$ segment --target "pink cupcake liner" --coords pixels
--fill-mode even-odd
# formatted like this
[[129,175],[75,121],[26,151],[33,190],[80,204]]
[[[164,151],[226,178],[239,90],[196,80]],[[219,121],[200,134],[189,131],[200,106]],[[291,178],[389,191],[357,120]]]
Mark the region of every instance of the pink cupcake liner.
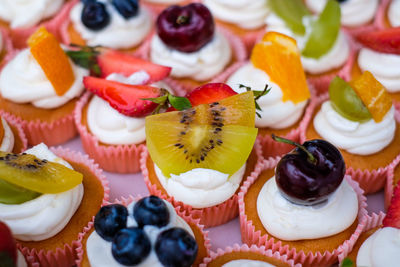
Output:
[[[280,241],[275,241],[275,239],[267,234],[261,235],[261,231],[256,231],[252,221],[247,219],[247,216],[245,212],[245,207],[244,198],[252,184],[256,181],[258,177],[249,177],[241,188],[239,195],[239,202],[240,222],[242,238],[243,242],[249,245],[255,244],[259,246],[263,245],[268,249],[272,249],[273,252],[277,251],[288,256],[289,259],[293,259],[295,263],[300,263],[306,266],[329,266],[337,261],[337,257],[339,254],[340,248],[344,245],[353,246],[364,228],[365,224],[365,217],[367,214],[366,205],[366,197],[362,194],[364,193],[356,181],[352,180],[350,176],[346,175],[345,178],[349,184],[355,191],[357,193],[359,206],[358,217],[359,222],[355,231],[352,236],[336,249],[333,251],[322,251],[314,254],[310,252],[306,254],[304,251],[298,251],[294,248],[291,248],[287,245],[283,246]],[[262,165],[263,169],[261,171],[273,168],[276,166],[277,161],[269,160],[271,161],[264,161]]]
[[[175,212],[176,210],[177,215],[184,219],[188,224],[196,225],[202,233],[204,240],[204,245],[207,251],[207,255],[211,254],[210,253],[211,245],[210,240],[208,237],[208,231],[204,231],[204,225],[200,224],[200,220],[194,218],[190,215],[183,213],[179,209],[175,207]],[[89,232],[93,227],[95,221],[91,221],[86,228],[85,226],[85,231],[79,234],[79,240],[78,238],[79,245],[75,249],[77,257],[75,264],[79,267],[81,266],[82,258],[83,260],[83,255],[86,249],[83,245],[82,242],[84,238]],[[123,197],[120,199],[116,199],[114,203],[120,204],[126,206],[128,206],[132,201],[137,201],[143,197],[139,196],[134,197],[130,194],[127,198]],[[111,204],[110,202],[106,204]],[[93,218],[94,220],[94,215]]]
[[[371,216],[366,216],[364,224],[364,228],[362,229],[362,233],[363,233],[380,225],[381,225],[385,215],[382,211],[378,214],[372,213]],[[352,251],[355,244],[347,243],[340,247],[339,252],[338,258],[339,260],[339,265],[340,267],[343,261]]]
[[[56,249],[56,251],[45,251],[42,249],[32,249],[25,247],[21,244],[17,242],[17,246],[23,254],[30,264],[38,264],[43,267],[60,266],[72,266],[76,258],[75,248],[79,246],[78,237],[86,231],[88,227],[86,227],[77,235],[76,240],[68,244],[64,244],[64,246]],[[89,167],[91,171],[100,181],[104,189],[104,195],[102,205],[108,203],[110,188],[109,190],[108,182],[102,171],[94,161],[87,156],[80,153],[81,152],[76,152],[60,147],[53,147],[49,149],[63,159],[74,162],[83,164]]]
[[385,203],[385,208],[386,210],[389,206],[391,202],[395,186],[394,185],[395,173],[394,173],[396,168],[399,166],[400,160],[400,155],[396,157],[396,158],[389,166],[387,172],[387,176],[385,186],[385,191],[384,189],[385,195],[385,200],[384,205]]
[[74,115],[75,123],[79,133],[85,152],[99,164],[106,171],[122,173],[134,173],[140,171],[139,161],[140,153],[145,146],[144,144],[118,145],[101,145],[98,139],[88,131],[87,127],[81,123],[82,119],[82,114],[84,106],[87,104],[92,95],[90,92],[86,92],[78,102],[74,111]]
[[287,255],[282,255],[277,251],[273,252],[272,250],[268,250],[263,246],[258,247],[255,245],[251,245],[250,247],[246,244],[240,245],[235,243],[232,247],[228,247],[223,250],[219,248],[216,252],[211,252],[211,256],[204,259],[203,263],[199,266],[202,267],[207,267],[208,263],[209,263],[215,259],[226,254],[229,254],[233,252],[254,252],[255,254],[259,254],[263,255],[267,257],[276,259],[293,267],[301,267],[301,264],[295,264],[293,260],[287,258]]
[[389,25],[386,24],[387,11],[391,2],[391,0],[381,0],[381,2],[378,8],[378,10],[376,14],[374,23],[377,28],[379,29],[383,29],[388,28]]
[[[141,154],[140,162],[140,166],[145,183],[150,193],[168,201],[182,212],[187,214],[191,214],[193,218],[200,219],[200,223],[204,225],[207,228],[223,224],[238,216],[238,194],[236,193],[230,198],[222,203],[214,206],[198,209],[177,200],[173,197],[165,194],[154,184],[152,184],[149,178],[149,173],[147,167],[147,159],[149,156],[147,148],[144,148]],[[245,181],[254,176],[257,176],[260,169],[261,160],[261,147],[258,141],[256,140],[254,147],[257,157],[257,161],[250,175],[245,180]]]
[[5,113],[0,110],[0,116],[4,118],[10,126],[11,126],[16,129],[17,129],[18,135],[18,136],[22,142],[22,146],[21,151],[18,151],[18,153],[20,153],[26,150],[28,145],[28,142],[25,134],[22,127],[15,118],[6,113]]

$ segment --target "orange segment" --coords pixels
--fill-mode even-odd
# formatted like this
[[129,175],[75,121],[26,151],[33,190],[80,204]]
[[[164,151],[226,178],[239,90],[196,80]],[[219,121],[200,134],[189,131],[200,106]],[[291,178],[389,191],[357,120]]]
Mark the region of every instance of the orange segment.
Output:
[[50,81],[57,95],[61,96],[67,92],[72,85],[75,79],[72,67],[67,56],[61,47],[56,38],[43,27],[41,27],[28,39],[28,43],[32,55],[41,67],[49,81]]
[[300,53],[295,40],[292,38],[276,32],[269,32],[264,35],[262,42],[256,44],[251,55],[251,61],[254,66],[266,72],[270,76],[271,81],[279,85],[283,93],[283,101],[291,100],[292,102],[297,103],[301,102],[310,98],[310,93],[307,85],[306,78],[301,62]]
[[364,104],[370,112],[375,122],[380,122],[386,114],[390,109],[392,105],[392,100],[387,92],[385,87],[378,81],[375,78],[369,71],[365,71],[362,75],[351,82],[353,88]]

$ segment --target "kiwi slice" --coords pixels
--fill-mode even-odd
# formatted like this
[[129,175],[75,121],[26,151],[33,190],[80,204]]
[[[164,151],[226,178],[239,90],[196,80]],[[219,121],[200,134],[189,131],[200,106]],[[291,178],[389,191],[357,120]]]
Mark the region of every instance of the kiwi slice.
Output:
[[151,158],[162,171],[164,175],[168,177],[172,174],[179,174],[195,168],[205,168],[217,170],[230,175],[236,172],[246,161],[251,151],[257,135],[257,130],[254,126],[255,114],[255,108],[253,92],[247,92],[209,104],[199,105],[193,108],[182,111],[170,112],[146,117],[146,137],[147,145]]
[[0,203],[5,204],[20,204],[36,198],[42,194],[20,187],[12,184],[1,179],[0,180]]
[[0,179],[9,183],[37,193],[52,193],[50,194],[60,193],[71,189],[81,183],[83,178],[82,174],[68,168],[61,164],[38,159],[36,156],[24,153],[20,154],[9,153],[0,151]]

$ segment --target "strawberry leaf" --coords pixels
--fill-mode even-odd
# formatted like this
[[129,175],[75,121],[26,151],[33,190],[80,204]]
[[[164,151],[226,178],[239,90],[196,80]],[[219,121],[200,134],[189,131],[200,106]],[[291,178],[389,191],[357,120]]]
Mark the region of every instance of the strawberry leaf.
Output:
[[354,265],[353,261],[349,258],[346,257],[343,261],[341,266],[344,267],[353,267]]
[[183,110],[191,108],[192,106],[189,100],[185,97],[173,96],[175,95],[169,94],[168,96],[168,100],[171,105],[176,109],[180,111]]
[[98,49],[100,47],[81,46],[73,44],[69,46],[79,48],[79,50],[67,50],[66,53],[68,57],[70,57],[73,62],[78,65],[89,70],[90,70],[90,72],[96,76],[100,76],[101,72],[100,68],[97,63],[97,57],[100,53]]
[[[262,91],[258,90],[252,90],[251,87],[241,84],[239,84],[239,88],[245,88],[247,92],[248,91],[253,91],[255,103],[256,110],[262,111],[262,110],[257,101],[259,98],[265,95],[270,92],[271,88],[268,87],[268,85],[267,83]],[[260,119],[261,117],[261,116],[257,111],[256,114]]]

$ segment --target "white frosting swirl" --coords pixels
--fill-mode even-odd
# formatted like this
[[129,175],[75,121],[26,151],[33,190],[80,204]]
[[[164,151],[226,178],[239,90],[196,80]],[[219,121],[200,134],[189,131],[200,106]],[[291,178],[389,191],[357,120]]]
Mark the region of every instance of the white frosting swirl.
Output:
[[200,81],[205,81],[212,78],[217,74],[220,73],[229,62],[231,58],[232,51],[228,40],[220,33],[216,32],[213,39],[199,50],[191,53],[185,53],[171,48],[164,44],[160,38],[156,35],[152,38],[150,56],[152,61],[158,64],[172,67],[171,76],[181,78],[188,77]]
[[36,1],[28,0],[0,0],[0,19],[4,20],[10,23],[11,28],[16,28],[21,27],[26,28],[34,26],[39,22],[44,19],[48,18],[54,15],[61,7],[64,1],[62,0],[34,0]]
[[86,69],[76,66],[70,61],[75,77],[75,81],[70,88],[64,95],[60,96],[57,95],[53,87],[40,66],[31,54],[29,49],[24,49],[19,53],[9,62],[5,65],[0,74],[0,93],[2,97],[16,103],[31,103],[38,108],[49,109],[61,106],[70,100],[80,95],[84,89],[82,82],[84,76],[88,75],[88,71]]
[[[301,60],[305,71],[312,74],[320,74],[339,67],[345,64],[349,56],[350,52],[350,46],[347,37],[341,30],[334,44],[329,51],[318,59],[301,56]],[[304,23],[306,26],[306,34],[302,36],[294,34],[286,25],[285,22],[276,15],[272,13],[266,18],[267,28],[268,31],[274,31],[282,33],[286,35],[290,36],[295,39],[300,50],[303,50],[305,46],[309,36],[311,29],[310,22],[316,18],[305,18]]]
[[219,19],[230,23],[235,24],[240,27],[246,29],[255,29],[265,25],[265,19],[269,12],[269,9],[265,0],[237,0],[233,1],[229,0],[205,0],[204,3],[210,10],[215,17]]
[[380,267],[395,267],[399,265],[400,259],[400,233],[399,229],[391,227],[386,227],[379,229],[365,241],[360,248],[358,252],[357,259],[357,266]]
[[283,197],[278,188],[274,176],[265,183],[260,192],[257,199],[257,213],[265,229],[272,235],[282,240],[291,240],[289,241],[308,239],[315,239],[334,235],[343,231],[352,225],[357,217],[358,211],[358,202],[357,195],[353,189],[345,179],[336,191],[330,196],[326,202],[317,205],[307,206],[294,204]]
[[383,53],[379,52],[366,48],[362,48],[359,53],[358,59],[358,63],[362,71],[370,71],[375,77],[378,81],[384,85],[388,92],[394,93],[400,91],[400,55]]
[[329,100],[322,104],[320,111],[316,115],[313,122],[315,130],[324,139],[330,142],[337,147],[345,150],[352,154],[363,155],[370,155],[378,152],[390,144],[394,137],[396,129],[396,123],[394,117],[394,107],[392,106],[381,122],[377,123],[372,119],[362,123],[346,119],[334,110]]
[[[341,24],[345,26],[354,27],[360,26],[368,23],[373,19],[378,8],[379,0],[348,0],[340,3],[341,13]],[[306,4],[313,12],[318,14],[322,12],[328,0],[305,0]]]
[[[67,224],[80,205],[83,195],[84,189],[82,183],[71,190],[56,194],[44,194],[32,200],[19,204],[10,205],[6,204],[0,204],[0,220],[6,223],[10,228],[16,238],[23,241],[38,241],[47,239],[59,233]],[[34,155],[40,159],[44,159],[62,164],[67,167],[73,169],[69,163],[58,157],[46,147],[43,143],[25,151],[25,153]]]
[[244,266],[249,267],[273,267],[275,266],[271,264],[266,262],[254,260],[240,259],[242,260],[233,260],[221,266],[224,267],[240,267]]
[[396,27],[400,26],[400,0],[392,0],[389,7],[388,12],[388,18],[390,23],[392,27]]
[[202,168],[196,168],[178,175],[171,174],[170,178],[165,177],[160,169],[154,164],[155,173],[164,189],[167,191],[168,195],[173,196],[175,200],[180,201],[195,208],[203,208],[217,205],[225,201],[234,195],[242,180],[245,171],[246,163],[235,173],[229,177],[229,175],[215,170]]
[[105,3],[107,12],[109,13],[110,21],[108,25],[99,31],[94,31],[88,28],[82,23],[81,18],[83,8],[83,4],[81,1],[73,7],[70,14],[71,21],[73,22],[74,27],[81,36],[87,43],[87,45],[92,46],[99,45],[116,49],[127,48],[133,47],[139,45],[145,38],[152,28],[152,21],[149,12],[144,7],[140,7],[138,14],[136,16],[126,19],[117,11],[111,3],[107,3],[107,1],[100,1]]
[[[144,261],[134,266],[143,267],[162,267],[164,266],[160,263],[154,250],[154,246],[158,235],[165,230],[174,227],[179,227],[184,229],[190,233],[194,238],[194,233],[188,224],[181,217],[177,215],[172,205],[168,201],[163,200],[166,204],[168,208],[170,216],[170,220],[169,224],[161,228],[153,226],[147,225],[143,228],[150,240],[152,245],[152,248],[150,253]],[[87,254],[91,267],[99,267],[103,266],[112,267],[121,267],[125,266],[118,263],[113,256],[111,247],[113,243],[102,239],[94,230],[90,235],[87,241],[86,248]],[[127,206],[128,212],[128,216],[127,227],[136,227],[137,224],[133,216],[133,209],[135,202],[134,202]]]
[[14,144],[15,138],[14,140],[14,135],[10,127],[4,118],[0,117],[1,119],[1,123],[0,127],[3,127],[4,131],[4,135],[2,140],[0,140],[0,151],[6,152],[10,152],[13,150]]
[[257,101],[263,111],[257,111],[261,116],[261,118],[256,115],[255,126],[261,128],[268,127],[278,129],[286,128],[296,123],[302,115],[308,101],[306,100],[296,104],[289,100],[284,102],[282,100],[283,94],[281,88],[276,84],[270,81],[268,74],[264,72],[264,71],[254,67],[250,62],[239,69],[228,79],[227,84],[232,87],[232,89],[239,93],[245,92],[246,88],[240,88],[240,84],[248,86],[255,90],[263,90],[267,83],[271,89],[267,94],[263,96]]

